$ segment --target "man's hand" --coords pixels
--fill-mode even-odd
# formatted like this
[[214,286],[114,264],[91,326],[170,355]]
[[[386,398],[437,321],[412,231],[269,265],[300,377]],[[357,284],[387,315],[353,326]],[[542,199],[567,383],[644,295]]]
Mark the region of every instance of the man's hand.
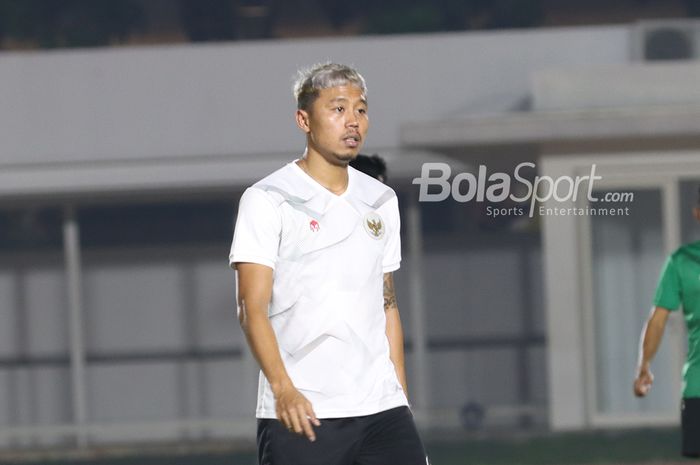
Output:
[[638,374],[634,382],[634,392],[637,397],[643,397],[647,395],[650,390],[653,383],[653,376],[648,365],[640,367]]
[[288,430],[304,435],[312,442],[316,439],[312,424],[317,427],[321,425],[314,412],[311,404],[293,385],[289,385],[275,390],[276,412],[278,418]]
[[659,347],[665,328],[671,310],[662,307],[656,306],[652,310],[643,330],[641,338],[640,345],[637,377],[634,382],[634,394],[638,397],[643,397],[647,395],[651,388],[653,381],[653,375],[650,369],[651,362]]

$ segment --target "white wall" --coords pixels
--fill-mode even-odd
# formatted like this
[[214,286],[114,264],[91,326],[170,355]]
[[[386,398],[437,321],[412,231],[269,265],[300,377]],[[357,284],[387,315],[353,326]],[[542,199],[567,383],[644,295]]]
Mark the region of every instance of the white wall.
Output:
[[[291,76],[298,66],[328,59],[356,64],[368,80],[372,128],[365,152],[380,151],[401,155],[398,128],[407,121],[427,121],[461,114],[502,112],[523,107],[530,96],[531,75],[542,68],[623,63],[628,60],[628,28],[612,27],[291,41],[0,54],[0,189],[14,182],[8,193],[45,195],[80,184],[86,198],[103,186],[166,189],[194,180],[200,188],[249,182],[250,173],[264,165],[265,170],[302,150],[304,141],[292,122]],[[181,265],[156,260],[140,265],[127,261],[125,270],[108,261],[91,261],[89,256],[84,270],[89,350],[114,350],[143,343],[147,349],[181,346],[185,338],[178,284],[182,272]],[[235,396],[247,381],[238,375],[244,368],[229,364],[193,368],[163,363],[150,370],[134,363],[128,367],[88,367],[90,420],[168,420],[196,415],[245,415],[250,404]],[[435,334],[517,331],[518,301],[527,291],[542,299],[538,289],[473,288],[472,282],[512,281],[515,258],[509,251],[481,251],[477,253],[426,256],[433,283],[438,311],[429,307],[430,329]],[[449,409],[473,398],[488,405],[518,401],[514,385],[507,382],[518,361],[513,354],[499,349],[469,353],[446,352],[430,357],[436,379],[447,378],[434,391],[433,403]],[[228,306],[230,274],[222,258],[206,257],[198,266],[196,287],[217,303],[205,320],[212,321]],[[215,327],[200,326],[202,340],[238,343],[234,316]],[[205,386],[181,394],[172,385],[178,379],[191,386],[199,368],[207,373]],[[163,283],[163,295],[150,295],[142,289],[155,278]],[[133,396],[136,391],[160,402],[145,410]],[[71,420],[67,409],[47,412],[52,423]],[[70,398],[68,392],[42,394],[52,405]],[[532,355],[536,375],[544,372],[542,353],[535,350]],[[131,379],[149,382],[146,391],[119,384]],[[0,286],[14,289],[12,273],[0,276]],[[537,400],[545,400],[543,381],[532,385]],[[198,389],[206,390],[203,412],[196,410]],[[529,270],[519,270],[541,277],[539,260]],[[50,285],[35,295],[49,297],[56,290]],[[105,396],[108,389],[118,389],[110,402]],[[31,423],[31,419],[10,420],[14,425]],[[484,377],[482,366],[497,367]],[[543,318],[537,314],[537,328],[544,327]],[[443,278],[447,269],[455,271],[450,279]],[[16,311],[14,302],[0,303]],[[0,389],[17,381],[7,379]]]
[[[91,355],[124,354],[246,347],[235,314],[233,273],[227,266],[224,248],[219,255],[205,245],[201,249],[165,247],[159,250],[84,250],[84,327],[87,352]],[[86,374],[87,414],[92,442],[179,438],[182,433],[161,428],[164,423],[200,420],[234,421],[253,418],[257,372],[243,357],[197,361],[169,360],[101,361],[88,363]],[[517,337],[524,333],[522,302],[529,300],[534,310],[533,326],[538,333],[543,333],[541,282],[536,278],[531,289],[522,287],[523,275],[542,276],[538,247],[529,248],[526,259],[516,238],[496,249],[467,242],[456,251],[430,251],[423,260],[428,298],[427,333],[430,340],[483,338],[503,336]],[[0,254],[0,313],[1,331],[9,337],[0,340],[0,357],[12,357],[20,354],[66,356],[68,320],[59,265],[48,267],[40,264],[40,256],[21,270],[12,270],[13,261]],[[449,413],[440,426],[459,426],[459,411],[468,401],[484,405],[489,423],[494,409],[520,404],[518,378],[519,348],[515,346],[484,347],[430,351],[429,362],[432,389],[429,408]],[[73,421],[69,369],[65,366],[0,370],[0,427],[10,428],[69,424]],[[528,350],[532,404],[544,411],[546,398],[544,373],[545,357],[540,346]],[[407,283],[412,259],[406,251],[402,267],[397,273],[397,292],[408,340],[410,336],[411,293]],[[130,424],[122,430],[101,431],[92,426]],[[410,379],[415,375],[410,350],[406,361]],[[162,423],[144,432],[133,425]],[[0,435],[0,445],[9,446],[11,435]],[[27,318],[25,331],[17,331],[21,318]],[[252,426],[245,434],[255,434]]]
[[0,138],[2,142],[0,165],[78,161],[94,163],[105,160],[166,158],[188,156],[299,153],[304,141],[292,122],[294,108],[291,92],[292,75],[298,67],[327,59],[356,64],[368,80],[372,125],[367,150],[397,146],[399,125],[406,121],[422,121],[459,114],[504,111],[520,105],[530,95],[530,73],[541,68],[626,62],[628,53],[628,28],[623,26],[608,27],[327,39],[251,42],[214,45],[194,45],[18,53],[3,53],[0,58]]
[[536,110],[573,110],[647,105],[690,105],[700,103],[700,66],[696,60],[688,61],[656,62],[598,65],[581,67],[543,69],[534,73],[532,80],[533,105]]
[[[604,375],[611,362],[600,363],[596,356],[614,356],[598,352],[602,347],[599,339],[607,333],[595,330],[596,325],[611,324],[599,315],[603,308],[593,308],[600,298],[608,298],[604,288],[595,286],[610,275],[612,261],[597,263],[592,248],[590,224],[585,217],[565,216],[544,216],[543,221],[543,254],[546,285],[545,306],[547,318],[550,420],[551,427],[560,430],[611,426],[676,425],[679,420],[677,407],[679,399],[667,397],[670,392],[675,397],[680,394],[681,368],[685,354],[682,315],[672,317],[664,336],[664,350],[659,353],[657,362],[666,366],[658,371],[657,386],[647,401],[634,399],[631,388],[635,367],[634,357],[630,354],[638,344],[637,338],[629,335],[641,333],[644,315],[651,306],[650,293],[660,270],[655,269],[638,272],[631,283],[638,287],[643,282],[646,288],[634,289],[635,299],[619,298],[633,286],[623,281],[624,275],[619,275],[614,282],[607,283],[625,307],[615,305],[612,299],[609,303],[616,313],[607,316],[624,325],[636,319],[638,327],[614,334],[619,340],[628,335],[628,354],[622,362],[627,366],[626,373],[616,373],[620,378],[606,385]],[[664,150],[658,151],[619,153],[590,153],[567,157],[554,155],[543,157],[541,164],[542,172],[554,178],[566,175],[572,177],[586,172],[595,163],[596,173],[604,178],[597,188],[620,192],[633,192],[638,189],[656,191],[662,198],[662,216],[655,219],[650,215],[643,220],[660,223],[664,247],[642,251],[639,244],[631,260],[620,247],[614,247],[618,258],[614,265],[618,267],[660,266],[664,255],[680,245],[679,180],[684,179],[700,179],[700,165],[697,150]],[[602,391],[607,388],[613,390],[617,400],[616,411],[605,411],[603,397],[612,393]],[[643,217],[645,210],[643,200],[628,205]],[[545,206],[572,207],[573,203],[559,203],[552,200]],[[619,350],[615,349],[614,357],[621,357]],[[626,387],[620,379],[628,379]]]

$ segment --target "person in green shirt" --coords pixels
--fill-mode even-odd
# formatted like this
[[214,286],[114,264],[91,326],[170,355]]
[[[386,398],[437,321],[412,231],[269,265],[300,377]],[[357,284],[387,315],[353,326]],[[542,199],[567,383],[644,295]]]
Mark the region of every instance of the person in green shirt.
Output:
[[[682,455],[689,457],[700,457],[700,240],[682,246],[668,257],[662,270],[654,299],[654,306],[642,332],[639,359],[636,378],[634,382],[634,392],[639,398],[647,395],[653,382],[653,375],[650,369],[651,361],[659,347],[669,314],[682,306],[688,334],[688,351],[683,370],[683,380],[681,414],[682,438]],[[700,199],[693,211],[694,217],[700,222]]]

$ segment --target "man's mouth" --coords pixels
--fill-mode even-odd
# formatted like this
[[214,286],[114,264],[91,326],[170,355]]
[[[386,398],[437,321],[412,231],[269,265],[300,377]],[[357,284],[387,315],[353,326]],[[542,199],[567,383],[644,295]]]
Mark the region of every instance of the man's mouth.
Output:
[[349,147],[353,148],[358,146],[361,138],[358,134],[352,134],[344,137],[343,140],[344,144],[348,147]]

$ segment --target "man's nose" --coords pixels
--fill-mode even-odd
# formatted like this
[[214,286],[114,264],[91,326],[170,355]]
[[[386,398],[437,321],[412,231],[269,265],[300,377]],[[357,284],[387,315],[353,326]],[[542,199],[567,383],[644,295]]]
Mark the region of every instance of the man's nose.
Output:
[[356,113],[352,112],[348,112],[347,115],[348,115],[346,121],[346,126],[357,127],[359,126],[359,119]]

